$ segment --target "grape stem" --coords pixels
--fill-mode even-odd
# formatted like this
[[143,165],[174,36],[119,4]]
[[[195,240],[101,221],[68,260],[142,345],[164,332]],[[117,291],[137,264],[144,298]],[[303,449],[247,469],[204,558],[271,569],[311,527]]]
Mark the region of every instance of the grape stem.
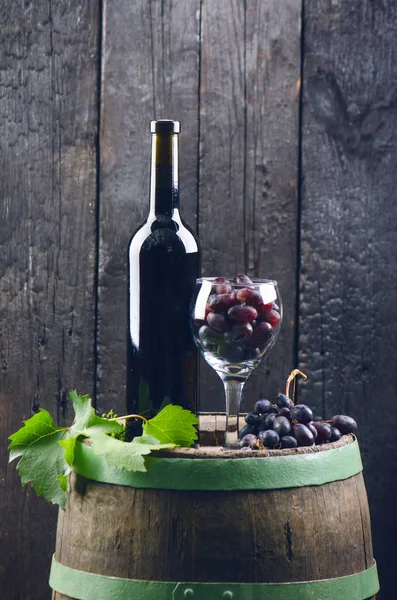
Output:
[[288,377],[286,384],[286,396],[289,397],[289,390],[291,382],[293,381],[293,392],[291,400],[292,400],[293,404],[295,403],[296,385],[296,379],[297,375],[300,375],[306,382],[307,378],[307,377],[303,372],[298,369],[293,369]]
[[148,421],[148,419],[147,419],[141,415],[135,414],[131,414],[129,415],[121,416],[109,419],[107,420],[111,421],[115,421],[124,420],[132,418],[137,418],[143,420],[146,424]]

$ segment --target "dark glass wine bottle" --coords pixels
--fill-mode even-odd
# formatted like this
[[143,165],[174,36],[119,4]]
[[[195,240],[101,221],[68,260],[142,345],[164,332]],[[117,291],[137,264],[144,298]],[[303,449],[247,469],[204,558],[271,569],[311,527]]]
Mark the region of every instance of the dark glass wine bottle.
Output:
[[[178,147],[179,122],[168,120],[151,121],[152,145],[149,216],[133,235],[129,247],[129,270],[126,398],[127,414],[141,414],[150,418],[168,403],[176,404],[196,412],[196,352],[189,324],[189,305],[200,269],[200,252],[197,238],[182,220],[179,212]],[[130,438],[138,433],[140,426],[131,422],[129,429]]]

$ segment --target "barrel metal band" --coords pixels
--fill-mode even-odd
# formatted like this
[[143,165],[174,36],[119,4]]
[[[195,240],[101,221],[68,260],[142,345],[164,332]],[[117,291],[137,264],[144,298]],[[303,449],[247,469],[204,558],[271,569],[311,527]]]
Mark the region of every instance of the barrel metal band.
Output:
[[135,472],[110,466],[101,455],[95,454],[92,448],[82,443],[76,443],[74,471],[81,476],[100,482],[137,488],[147,488],[173,490],[221,491],[242,490],[264,490],[290,488],[318,485],[349,478],[361,472],[363,468],[357,440],[342,447],[312,453],[270,457],[253,457],[237,459],[195,458],[176,458],[146,457],[147,472]]
[[337,578],[303,582],[279,583],[186,583],[134,580],[100,575],[76,570],[61,564],[53,557],[50,578],[50,585],[53,590],[76,600],[142,600],[305,600],[336,600],[364,600],[376,594],[379,590],[379,584],[376,563],[364,572]]

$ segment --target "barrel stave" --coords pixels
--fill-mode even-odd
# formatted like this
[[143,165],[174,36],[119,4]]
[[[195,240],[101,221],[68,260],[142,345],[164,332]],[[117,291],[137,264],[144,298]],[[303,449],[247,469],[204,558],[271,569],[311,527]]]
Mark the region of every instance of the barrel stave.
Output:
[[338,577],[365,570],[373,564],[369,514],[363,478],[361,473],[349,479],[318,486],[264,491],[194,492],[128,488],[89,481],[74,475],[66,513],[60,512],[56,556],[62,564],[90,572],[127,578],[167,581],[231,581],[251,583],[301,581]]
[[[295,488],[197,491],[138,488],[97,482],[72,474],[66,511],[60,511],[57,534],[56,559],[61,564],[81,571],[135,580],[174,582],[283,583],[331,579],[365,571],[373,565],[373,560],[369,508],[362,473],[320,485],[303,485]],[[74,600],[54,591],[53,600]],[[193,460],[192,453],[180,451],[179,458]],[[281,453],[275,452],[262,460],[272,460]]]

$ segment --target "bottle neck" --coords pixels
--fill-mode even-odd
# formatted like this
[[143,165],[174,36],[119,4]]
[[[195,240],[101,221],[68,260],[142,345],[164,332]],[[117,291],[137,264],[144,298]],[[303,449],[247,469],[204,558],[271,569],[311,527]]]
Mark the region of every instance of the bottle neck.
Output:
[[171,218],[179,211],[179,193],[178,170],[178,134],[174,133],[154,133],[152,137],[151,171],[150,190],[150,216],[153,217],[163,216]]

